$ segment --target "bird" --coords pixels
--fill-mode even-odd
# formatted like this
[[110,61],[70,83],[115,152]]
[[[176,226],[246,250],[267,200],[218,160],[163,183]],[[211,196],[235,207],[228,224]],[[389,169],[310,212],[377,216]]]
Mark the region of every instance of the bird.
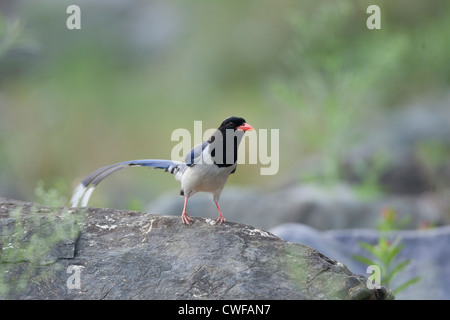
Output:
[[102,167],[93,172],[84,178],[74,191],[70,203],[72,207],[86,207],[91,196],[97,185],[108,176],[122,169],[130,167],[152,167],[172,174],[177,181],[181,183],[180,196],[184,196],[184,205],[181,217],[183,224],[189,225],[192,220],[187,214],[187,199],[198,192],[206,192],[211,193],[219,214],[216,222],[221,224],[226,221],[222,213],[218,203],[220,196],[229,176],[236,172],[238,147],[246,131],[255,130],[252,126],[246,122],[244,118],[232,116],[225,119],[209,139],[195,146],[186,154],[184,162],[160,159],[147,159],[126,161]]

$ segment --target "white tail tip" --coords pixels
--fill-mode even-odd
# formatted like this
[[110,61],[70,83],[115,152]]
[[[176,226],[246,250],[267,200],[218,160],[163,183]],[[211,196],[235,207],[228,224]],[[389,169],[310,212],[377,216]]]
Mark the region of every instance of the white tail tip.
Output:
[[70,201],[70,205],[73,207],[77,207],[79,206],[83,207],[87,206],[87,204],[91,195],[95,188],[94,186],[87,188],[81,183],[76,188],[73,193],[73,195]]

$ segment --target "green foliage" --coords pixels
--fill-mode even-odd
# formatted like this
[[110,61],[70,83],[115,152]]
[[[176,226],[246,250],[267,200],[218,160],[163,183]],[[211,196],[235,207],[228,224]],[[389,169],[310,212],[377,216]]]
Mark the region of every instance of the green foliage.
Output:
[[450,146],[449,146],[442,142],[430,140],[426,141],[422,141],[417,144],[415,150],[419,159],[425,164],[430,167],[435,168],[443,165],[447,162],[450,157]]
[[[307,175],[300,176],[302,180],[322,182],[326,185],[334,183],[342,178],[340,166],[350,147],[364,137],[365,125],[370,124],[379,112],[397,105],[429,90],[445,92],[450,82],[448,76],[450,72],[449,65],[444,57],[445,48],[439,48],[439,43],[448,43],[444,30],[448,30],[450,18],[449,4],[435,5],[424,9],[420,2],[415,1],[405,4],[390,2],[381,4],[382,20],[382,30],[371,31],[366,28],[365,23],[367,6],[374,3],[347,0],[339,1],[324,0],[320,1],[303,1],[298,10],[292,10],[286,15],[293,32],[293,38],[284,56],[286,72],[272,80],[270,89],[280,105],[291,107],[297,114],[299,144],[306,159],[313,157],[318,167],[308,168]],[[389,160],[388,152],[380,150],[379,154],[375,152],[376,163],[372,166],[367,163],[361,164],[362,180],[354,186],[361,198],[369,198],[382,194],[383,190],[379,183],[382,170]],[[413,12],[419,13],[421,24],[412,24],[406,18]],[[423,78],[417,75],[426,75],[427,87],[423,86]],[[435,68],[439,63],[447,73]],[[432,17],[431,12],[435,12],[437,18]]]
[[[362,241],[358,242],[361,247],[369,253],[371,254],[372,258],[359,255],[354,255],[353,258],[367,265],[376,265],[380,267],[381,273],[381,285],[382,285],[390,289],[393,278],[405,269],[409,264],[411,260],[407,259],[400,262],[396,262],[396,258],[405,246],[401,242],[401,238],[397,237],[393,242],[387,239],[386,232],[405,227],[409,222],[409,218],[405,216],[404,218],[398,220],[394,210],[390,209],[385,209],[382,214],[382,219],[377,228],[381,234],[377,244],[373,245]],[[392,289],[394,296],[420,280],[420,276],[408,280]]]
[[[350,135],[350,129],[360,120],[367,109],[360,107],[366,98],[365,93],[372,84],[371,78],[361,81],[364,76],[364,70],[371,69],[367,64],[371,64],[372,52],[363,50],[366,59],[354,59],[353,50],[360,51],[353,46],[364,46],[357,37],[343,37],[349,27],[349,22],[355,10],[349,1],[334,2],[326,1],[319,4],[313,14],[307,10],[301,11],[295,11],[289,14],[288,18],[293,29],[295,36],[290,48],[285,56],[285,62],[289,65],[291,76],[287,78],[274,80],[272,84],[272,92],[282,103],[291,107],[298,111],[301,140],[306,152],[320,155],[322,162],[321,167],[315,174],[315,179],[326,184],[335,183],[340,177],[340,161],[343,157],[343,153],[347,150],[346,146],[355,142],[357,137]],[[352,51],[347,50],[352,47]]]
[[435,182],[434,188],[438,190],[447,186],[446,175],[440,174],[445,168],[450,158],[450,145],[446,143],[440,141],[428,140],[418,142],[415,146],[415,155],[419,160],[424,165],[427,170],[429,175],[432,176],[430,180]]
[[0,12],[0,60],[6,52],[12,48],[19,38],[22,33],[22,26],[17,18],[15,21],[8,21]]
[[382,219],[380,221],[377,225],[377,229],[381,232],[386,232],[396,230],[400,230],[404,229],[410,224],[411,220],[410,216],[406,215],[402,216],[404,217],[399,218],[396,212],[391,208],[384,208],[381,213],[381,215]]
[[58,207],[62,207],[67,205],[67,198],[61,194],[61,192],[56,188],[50,188],[47,190],[44,189],[44,182],[41,180],[39,180],[35,188],[34,193],[36,198],[36,202],[37,202],[46,206],[54,208]]
[[[6,223],[0,226],[0,297],[5,298],[24,290],[32,282],[37,283],[49,276],[49,272],[43,272],[40,266],[52,264],[55,258],[51,254],[55,246],[64,241],[74,241],[80,231],[79,223],[84,217],[84,213],[74,215],[66,210],[59,211],[56,207],[65,203],[65,199],[53,187],[47,191],[42,187],[44,182],[40,181],[35,190],[37,198],[50,207],[31,206],[26,213],[24,208],[18,207],[11,211],[8,218],[2,218]],[[55,269],[48,269],[52,272],[58,271]]]
[[362,161],[362,160],[354,165],[354,169],[357,176],[362,180],[354,185],[354,189],[357,195],[362,199],[372,199],[385,193],[379,181],[382,174],[387,167],[389,163],[389,158],[386,153],[387,152],[378,151],[370,161]]

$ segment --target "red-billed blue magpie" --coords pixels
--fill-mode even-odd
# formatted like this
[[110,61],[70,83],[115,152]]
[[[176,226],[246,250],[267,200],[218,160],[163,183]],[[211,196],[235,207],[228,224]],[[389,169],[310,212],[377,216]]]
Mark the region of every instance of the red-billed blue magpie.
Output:
[[214,201],[217,207],[219,214],[217,222],[221,224],[225,221],[218,204],[220,196],[230,174],[236,172],[238,147],[245,132],[254,128],[242,118],[238,117],[229,117],[223,121],[221,125],[209,139],[196,146],[186,155],[184,163],[178,161],[155,159],[135,160],[122,162],[100,168],[86,177],[82,181],[74,191],[71,201],[72,207],[81,206],[86,206],[91,195],[97,185],[108,176],[124,168],[136,166],[150,167],[162,169],[174,175],[175,179],[181,183],[180,195],[185,197],[184,206],[181,217],[183,223],[189,224],[192,220],[187,214],[186,210],[188,198],[198,192],[207,192],[212,193]]

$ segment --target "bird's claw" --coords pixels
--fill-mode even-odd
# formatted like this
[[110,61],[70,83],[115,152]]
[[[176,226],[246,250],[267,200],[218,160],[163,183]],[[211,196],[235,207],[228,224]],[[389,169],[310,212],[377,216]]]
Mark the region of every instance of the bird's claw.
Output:
[[222,224],[223,223],[227,220],[221,215],[220,215],[217,220],[216,223],[220,223],[221,226]]
[[193,221],[192,220],[189,216],[188,217],[186,213],[183,213],[181,217],[182,219],[183,224],[185,224],[190,225],[189,221]]

